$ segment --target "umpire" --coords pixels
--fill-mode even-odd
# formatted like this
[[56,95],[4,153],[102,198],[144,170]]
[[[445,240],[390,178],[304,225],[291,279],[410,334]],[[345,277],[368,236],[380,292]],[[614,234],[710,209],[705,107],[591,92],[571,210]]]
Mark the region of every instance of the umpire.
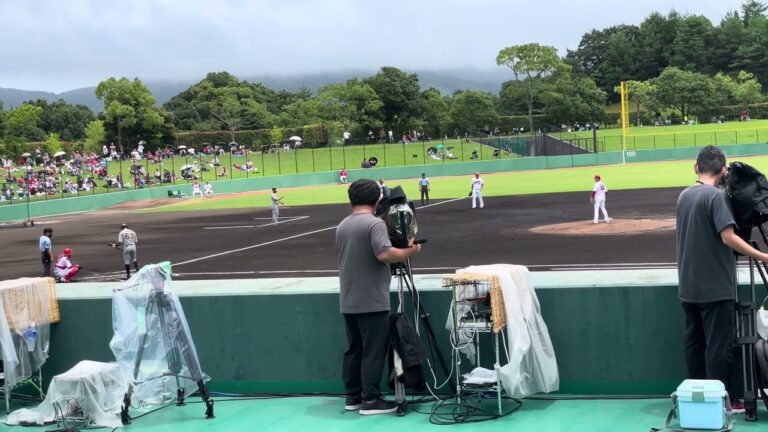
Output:
[[425,196],[426,198],[426,203],[429,204],[429,198],[430,184],[429,180],[423,172],[419,181],[421,197],[421,205],[424,206],[425,204]]
[[42,277],[53,277],[51,270],[52,256],[51,251],[52,247],[52,243],[51,239],[53,235],[53,229],[49,227],[45,227],[43,233],[39,240],[39,249],[41,253],[41,258],[43,266],[43,272]]
[[138,242],[138,238],[135,232],[129,228],[127,224],[122,224],[117,243],[114,247],[122,247],[126,276],[129,279],[131,275],[130,267],[132,262],[136,272],[139,272],[139,265],[137,259],[137,250],[136,246]]

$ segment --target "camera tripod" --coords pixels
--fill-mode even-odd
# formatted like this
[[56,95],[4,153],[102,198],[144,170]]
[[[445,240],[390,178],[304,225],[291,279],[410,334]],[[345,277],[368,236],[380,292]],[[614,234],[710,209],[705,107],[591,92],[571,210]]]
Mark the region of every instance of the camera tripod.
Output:
[[[756,362],[755,345],[761,337],[757,334],[756,325],[757,311],[755,274],[756,270],[764,286],[768,289],[768,265],[753,258],[749,257],[749,301],[739,301],[738,283],[736,286],[737,309],[736,320],[736,344],[741,350],[743,365],[742,376],[744,391],[745,421],[757,421],[757,401],[760,396],[768,407],[768,397],[763,391],[759,384],[763,381],[759,376],[760,372]],[[755,226],[758,230],[765,244],[768,245],[768,234],[760,221],[755,222]],[[758,241],[750,240],[752,247],[759,250]]]
[[[157,315],[162,335],[162,340],[167,352],[167,359],[169,372],[162,376],[174,376],[177,384],[177,391],[176,406],[184,406],[185,393],[180,380],[180,374],[182,370],[182,359],[189,368],[192,380],[196,383],[206,408],[205,419],[214,419],[214,401],[210,397],[204,382],[204,376],[188,335],[184,330],[184,324],[170,294],[161,287],[152,289],[149,296],[144,319],[148,322],[153,313]],[[138,350],[134,365],[133,379],[134,383],[138,378],[146,344],[149,336],[149,330],[141,336]],[[133,385],[130,385],[125,395],[121,412],[121,420],[124,425],[130,424],[131,420],[128,412],[130,408],[133,389]]]
[[[393,276],[397,277],[398,283],[398,297],[399,303],[397,313],[403,315],[404,293],[404,287],[410,294],[419,320],[424,329],[424,334],[426,338],[426,342],[435,354],[445,377],[449,380],[452,387],[453,383],[451,371],[442,352],[438,347],[434,331],[429,319],[430,315],[424,308],[417,290],[414,283],[410,260],[408,259],[403,262],[394,264],[391,267]],[[405,385],[395,379],[395,400],[398,405],[397,416],[404,416],[407,408],[407,402],[405,398]],[[417,334],[421,335],[418,324],[414,323]],[[417,240],[416,243],[423,243],[427,240]]]

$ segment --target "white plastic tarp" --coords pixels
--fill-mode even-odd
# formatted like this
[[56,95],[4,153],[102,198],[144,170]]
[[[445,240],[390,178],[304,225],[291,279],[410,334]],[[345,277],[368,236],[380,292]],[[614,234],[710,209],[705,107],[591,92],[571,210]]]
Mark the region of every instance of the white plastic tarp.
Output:
[[53,378],[44,401],[38,407],[31,409],[22,408],[14,411],[5,418],[4,422],[9,425],[30,424],[42,425],[64,417],[87,417],[94,425],[113,428],[122,426],[120,415],[123,397],[129,385],[128,377],[123,369],[116,363],[104,363],[85,360],[80,362],[70,370]]
[[508,396],[520,398],[543,392],[547,393],[559,390],[559,375],[556,358],[547,327],[541,315],[539,302],[530,279],[530,275],[527,268],[523,266],[504,264],[473,266],[456,271],[459,273],[477,273],[497,276],[500,280],[506,313],[507,323],[506,334],[508,363],[500,367],[500,375],[503,386]]
[[[175,400],[177,388],[181,385],[187,397],[198,389],[195,377],[206,383],[209,379],[200,368],[197,354],[179,298],[171,291],[170,262],[156,265],[147,265],[127,281],[115,288],[113,294],[113,337],[109,345],[117,361],[128,373],[133,389],[132,406],[139,409],[167,403]],[[134,368],[140,355],[139,369]]]

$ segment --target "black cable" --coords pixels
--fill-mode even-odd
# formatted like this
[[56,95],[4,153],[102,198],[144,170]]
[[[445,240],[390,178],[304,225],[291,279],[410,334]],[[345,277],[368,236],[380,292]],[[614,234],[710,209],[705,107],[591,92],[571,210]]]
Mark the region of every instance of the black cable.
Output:
[[[470,403],[464,398],[460,401],[455,397],[435,402],[432,409],[429,420],[431,424],[440,425],[449,425],[469,423],[476,423],[499,419],[510,415],[518,410],[522,407],[522,400],[511,398],[505,398],[503,399],[515,401],[515,406],[499,414],[498,412],[490,410],[482,406]],[[446,408],[450,411],[447,413],[442,413]]]

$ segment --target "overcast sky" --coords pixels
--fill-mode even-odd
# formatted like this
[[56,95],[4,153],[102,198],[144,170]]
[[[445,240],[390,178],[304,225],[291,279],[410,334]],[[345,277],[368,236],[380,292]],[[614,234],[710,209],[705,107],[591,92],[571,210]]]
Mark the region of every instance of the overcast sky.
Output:
[[621,23],[639,24],[651,11],[668,12],[672,6],[681,13],[702,14],[717,24],[727,11],[739,8],[742,0],[577,0],[251,0],[0,0],[0,86],[36,90],[61,91],[92,85],[109,76],[137,76],[144,80],[198,80],[210,71],[226,70],[243,77],[274,74],[295,74],[348,69],[374,70],[385,64],[408,69],[494,68],[499,48],[532,41],[556,46],[564,56],[566,48],[576,48],[583,32]]

